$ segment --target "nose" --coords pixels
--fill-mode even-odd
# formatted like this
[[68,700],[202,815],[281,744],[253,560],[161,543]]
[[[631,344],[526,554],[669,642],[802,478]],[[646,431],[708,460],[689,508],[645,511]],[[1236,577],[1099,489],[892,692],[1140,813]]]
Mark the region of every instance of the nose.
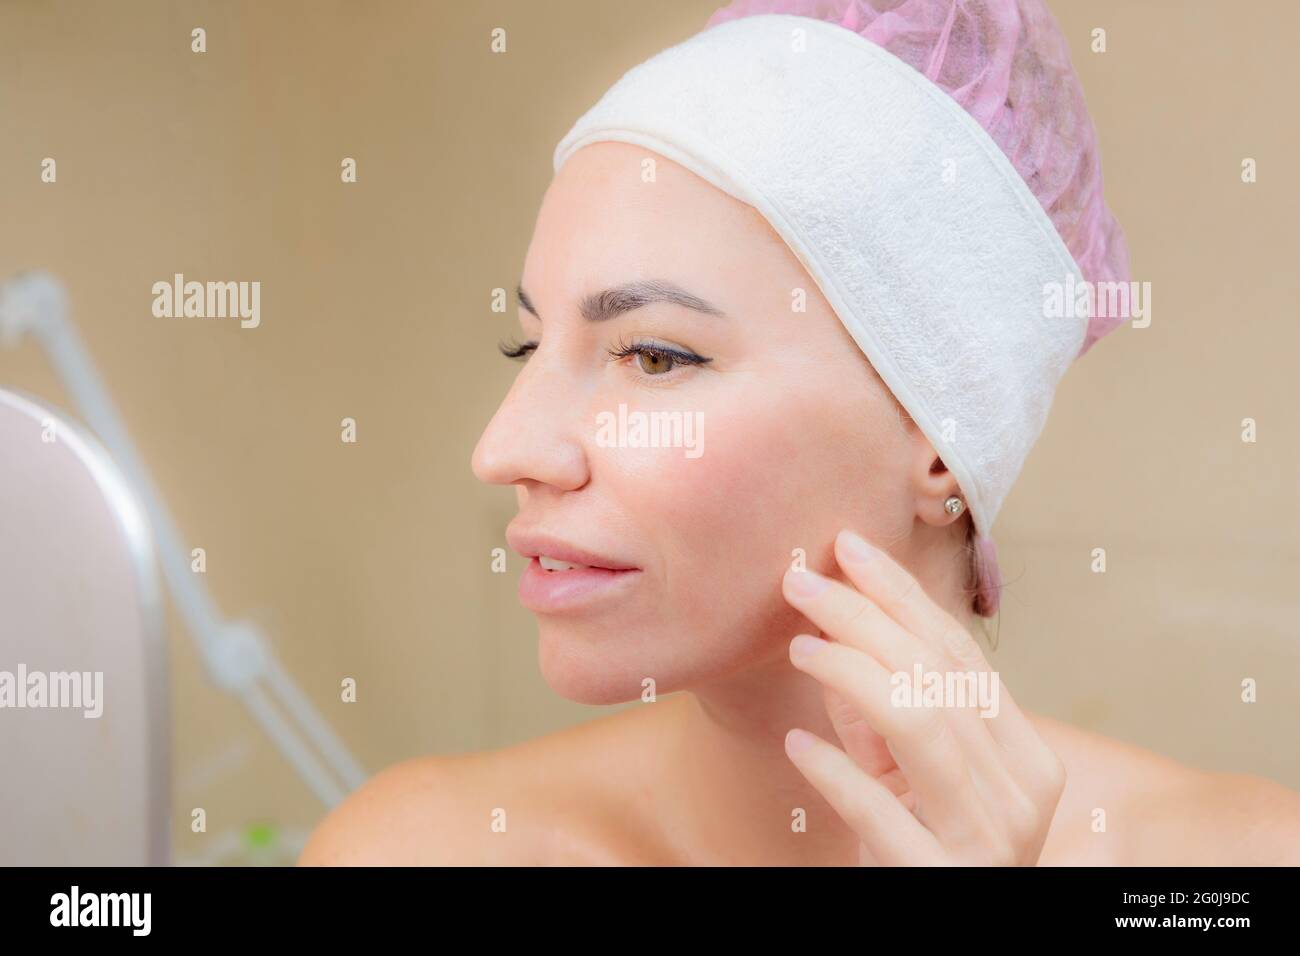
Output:
[[560,369],[547,366],[540,349],[528,361],[479,439],[472,457],[472,471],[478,479],[489,484],[514,485],[541,484],[565,491],[578,490],[589,480],[589,465],[583,441],[581,424],[575,410],[578,406],[572,380],[564,377]]

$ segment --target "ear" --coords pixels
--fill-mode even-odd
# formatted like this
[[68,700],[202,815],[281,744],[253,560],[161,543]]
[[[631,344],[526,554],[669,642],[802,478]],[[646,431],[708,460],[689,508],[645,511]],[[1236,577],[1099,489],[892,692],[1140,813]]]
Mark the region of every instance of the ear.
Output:
[[[914,427],[911,434],[913,445],[911,480],[915,498],[917,516],[926,523],[936,527],[950,525],[960,520],[966,512],[965,501],[955,478],[935,452],[931,443],[919,429]],[[963,508],[954,515],[945,508],[945,502],[954,495],[962,499]]]

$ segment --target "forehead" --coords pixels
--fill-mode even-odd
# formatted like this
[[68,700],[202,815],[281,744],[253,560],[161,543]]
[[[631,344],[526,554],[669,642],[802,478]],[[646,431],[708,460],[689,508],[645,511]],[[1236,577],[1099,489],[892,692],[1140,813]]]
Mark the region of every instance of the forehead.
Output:
[[541,205],[525,265],[524,284],[529,290],[546,288],[567,296],[640,278],[666,278],[695,284],[692,290],[706,297],[744,288],[760,276],[779,287],[797,285],[803,270],[782,240],[754,208],[720,190],[673,161],[641,147],[623,143],[588,144],[568,158],[551,183]]

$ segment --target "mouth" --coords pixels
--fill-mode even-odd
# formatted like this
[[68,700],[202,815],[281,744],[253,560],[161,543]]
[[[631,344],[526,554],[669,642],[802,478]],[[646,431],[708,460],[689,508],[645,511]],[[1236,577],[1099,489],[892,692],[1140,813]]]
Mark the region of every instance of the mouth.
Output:
[[585,570],[590,568],[591,566],[563,561],[563,560],[546,555],[537,555],[536,559],[541,568],[548,573],[576,570]]
[[550,561],[544,557],[533,557],[520,578],[519,595],[522,604],[535,613],[555,614],[580,610],[602,600],[608,600],[626,589],[641,573],[638,569],[617,570],[600,567],[567,565],[563,569],[547,570],[542,561]]
[[555,614],[583,610],[598,602],[612,600],[624,592],[641,576],[641,569],[627,561],[564,542],[551,536],[508,529],[507,539],[512,548],[530,560],[519,581],[519,596],[522,604],[533,613]]

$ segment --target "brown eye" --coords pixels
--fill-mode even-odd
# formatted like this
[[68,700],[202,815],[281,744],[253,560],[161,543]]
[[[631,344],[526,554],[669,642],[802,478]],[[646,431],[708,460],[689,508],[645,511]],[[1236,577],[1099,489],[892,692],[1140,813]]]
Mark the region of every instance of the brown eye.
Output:
[[638,351],[638,364],[642,371],[649,375],[656,375],[663,374],[671,370],[674,365],[674,358],[667,353],[648,349]]
[[635,357],[638,370],[637,374],[649,377],[662,377],[682,366],[704,366],[713,360],[686,350],[680,350],[655,343],[635,343],[621,344],[607,351],[610,358],[624,364],[627,358]]

